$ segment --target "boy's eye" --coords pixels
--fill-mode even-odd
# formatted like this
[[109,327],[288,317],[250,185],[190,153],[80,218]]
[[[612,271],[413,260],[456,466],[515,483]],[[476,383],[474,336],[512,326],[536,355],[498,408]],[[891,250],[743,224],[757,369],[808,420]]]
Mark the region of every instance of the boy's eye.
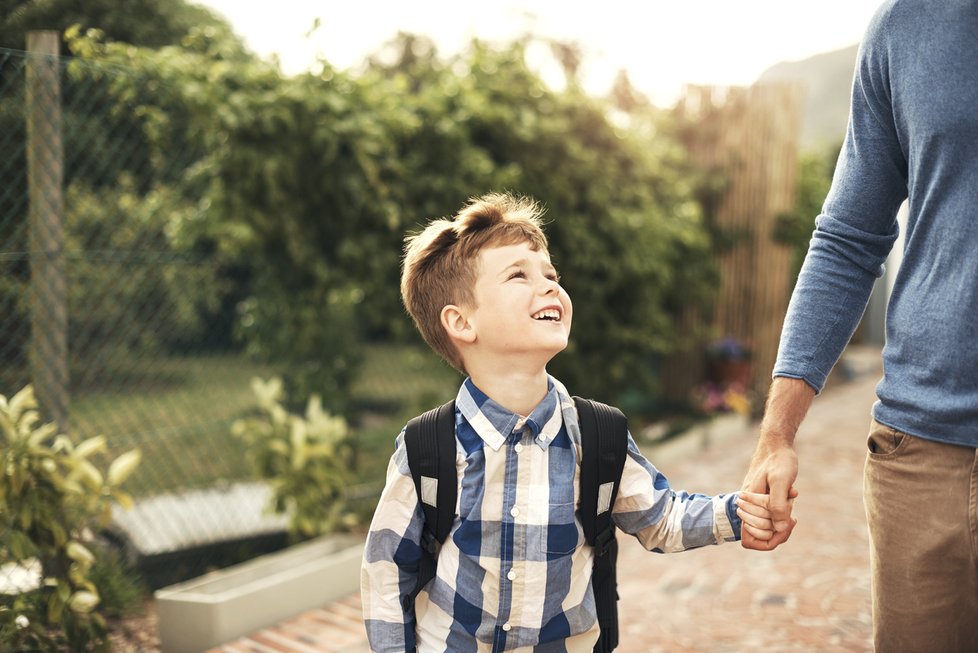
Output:
[[508,278],[508,279],[525,278],[525,273],[521,270],[517,270],[513,272],[512,272]]
[[553,274],[548,274],[546,278],[549,280],[556,282],[554,283],[559,283],[560,279],[560,275],[556,273],[551,273]]

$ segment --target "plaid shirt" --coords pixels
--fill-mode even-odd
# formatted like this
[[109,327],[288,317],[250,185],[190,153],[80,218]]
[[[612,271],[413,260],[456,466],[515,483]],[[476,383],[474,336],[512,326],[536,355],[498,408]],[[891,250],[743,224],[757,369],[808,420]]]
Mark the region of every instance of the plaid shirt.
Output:
[[[579,485],[580,434],[574,402],[560,383],[550,377],[548,394],[527,419],[519,417],[487,397],[469,380],[464,381],[456,400],[457,467],[459,480],[457,518],[439,554],[436,578],[418,595],[413,612],[404,612],[399,599],[415,585],[423,517],[407,462],[402,431],[388,469],[387,480],[368,534],[361,576],[363,613],[371,650],[378,652],[462,653],[514,651],[531,653],[591,652],[599,633],[591,584],[593,553],[575,516]],[[634,535],[649,551],[674,552],[740,538],[734,493],[712,497],[671,491],[666,478],[644,458],[629,435],[628,453],[616,502],[612,509],[614,523],[623,531]]]

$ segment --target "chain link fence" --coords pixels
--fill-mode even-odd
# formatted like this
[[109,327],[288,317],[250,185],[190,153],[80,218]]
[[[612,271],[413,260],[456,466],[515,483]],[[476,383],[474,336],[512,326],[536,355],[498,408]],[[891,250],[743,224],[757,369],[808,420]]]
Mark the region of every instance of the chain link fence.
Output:
[[[137,499],[135,511],[117,513],[116,524],[142,555],[172,569],[175,556],[191,548],[197,557],[187,567],[195,571],[229,562],[213,547],[228,539],[266,535],[270,547],[283,542],[284,521],[266,515],[267,489],[253,477],[242,444],[231,435],[230,425],[256,405],[249,380],[276,375],[276,366],[248,358],[234,340],[236,270],[225,267],[214,253],[181,246],[176,224],[197,221],[208,208],[186,178],[199,154],[192,143],[174,143],[162,153],[146,137],[146,118],[128,110],[114,89],[139,87],[138,72],[87,61],[0,49],[0,274],[0,394],[10,397],[27,384],[33,384],[46,420],[56,421],[77,442],[100,433],[107,437],[110,457],[139,447],[143,462],[126,487]],[[399,379],[381,349],[373,364],[391,387],[368,388],[383,401],[385,396],[422,391],[409,375]],[[397,419],[379,425],[389,443],[399,426]],[[379,489],[374,483],[359,491],[369,504]],[[165,575],[167,582],[193,572]]]

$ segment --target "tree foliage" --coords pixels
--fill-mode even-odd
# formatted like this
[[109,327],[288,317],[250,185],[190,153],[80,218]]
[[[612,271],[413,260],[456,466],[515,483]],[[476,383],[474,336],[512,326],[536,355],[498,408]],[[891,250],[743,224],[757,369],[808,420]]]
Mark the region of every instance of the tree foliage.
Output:
[[[75,58],[67,66],[61,81],[62,125],[65,158],[64,169],[71,304],[71,332],[73,367],[90,376],[112,361],[103,353],[147,353],[167,343],[185,343],[213,334],[212,326],[223,310],[223,268],[208,270],[192,265],[201,258],[197,243],[182,242],[179,251],[165,234],[175,232],[170,224],[193,212],[199,192],[183,187],[186,167],[197,158],[183,130],[159,133],[160,111],[179,119],[179,107],[160,107],[156,113],[136,113],[125,103],[126,91],[139,90],[144,82],[140,71],[109,67]],[[239,60],[251,58],[225,21],[202,7],[180,0],[135,0],[121,12],[118,3],[107,0],[0,0],[0,47],[24,48],[27,30],[51,29],[63,32],[67,42],[86,31],[105,41],[153,47],[175,44],[190,51],[207,40],[221,41],[222,51],[208,56]],[[8,252],[28,252],[28,201],[25,60],[10,53],[0,53],[0,143],[7,154],[7,165],[0,165],[0,241]],[[0,324],[0,333],[7,353],[0,380],[18,388],[27,378],[29,257],[14,257],[4,265],[0,289],[0,303],[12,316]],[[158,312],[147,316],[146,306],[153,306],[163,296]],[[194,306],[193,316],[183,308]],[[126,321],[139,313],[141,320]]]
[[270,63],[228,55],[235,50],[218,35],[197,33],[184,48],[134,49],[79,34],[71,43],[76,55],[113,61],[142,71],[142,81],[115,89],[118,101],[145,118],[153,147],[165,156],[167,142],[194,142],[202,153],[179,182],[203,194],[207,217],[179,228],[185,243],[209,242],[225,259],[248,268],[236,332],[253,354],[285,363],[290,397],[320,393],[329,409],[343,411],[365,338],[412,335],[398,299],[399,261],[403,236],[431,218],[452,214],[471,196],[502,189],[534,196],[547,206],[552,253],[579,308],[571,351],[557,359],[554,370],[577,390],[613,399],[630,387],[654,389],[657,359],[676,344],[675,315],[686,303],[703,301],[710,287],[709,239],[705,236],[683,152],[664,117],[643,104],[626,114],[568,84],[565,90],[552,90],[526,63],[527,38],[496,48],[474,40],[466,53],[442,59],[427,39],[401,34],[358,72],[339,72],[324,61],[318,71],[286,78]]
[[[403,50],[412,54],[393,66],[374,68],[396,87],[402,105],[414,113],[413,129],[402,133],[398,161],[406,174],[396,186],[403,195],[398,205],[420,209],[403,222],[417,228],[424,220],[453,212],[466,197],[491,189],[508,189],[535,197],[547,206],[551,252],[578,307],[570,351],[556,359],[553,370],[577,391],[614,399],[634,385],[651,392],[655,384],[657,359],[676,344],[675,317],[682,304],[702,298],[710,281],[709,247],[691,191],[683,152],[669,135],[665,117],[644,109],[613,120],[609,105],[586,95],[573,83],[564,92],[551,89],[526,64],[527,39],[498,50],[476,41],[465,54],[442,64],[429,47],[418,48],[416,39],[402,36]],[[391,292],[397,291],[396,267],[390,266],[386,283]]]
[[110,40],[153,48],[180,43],[188,33],[196,29],[208,29],[221,32],[226,39],[232,39],[243,49],[241,42],[233,33],[227,22],[202,6],[182,0],[127,0],[124,10],[116,0],[0,0],[0,47],[25,50],[27,32],[33,30],[54,30],[63,32],[73,25],[79,25],[84,29],[97,28]]
[[[76,194],[78,225],[89,235],[99,230],[98,204],[131,207],[133,223],[151,214],[172,255],[206,255],[215,261],[210,272],[192,280],[164,275],[163,290],[178,310],[163,312],[183,341],[190,341],[203,325],[223,323],[233,306],[235,338],[253,355],[282,364],[290,398],[321,394],[329,410],[345,412],[363,341],[383,337],[415,338],[397,297],[402,236],[430,219],[451,214],[468,198],[495,189],[533,195],[549,208],[551,251],[579,308],[571,351],[557,359],[553,370],[578,391],[614,400],[629,387],[655,392],[657,360],[677,345],[676,317],[688,304],[708,301],[712,289],[711,232],[700,213],[699,187],[669,117],[658,113],[620,76],[609,102],[587,96],[575,81],[575,49],[571,46],[552,48],[569,81],[561,91],[550,88],[525,62],[531,36],[498,48],[476,41],[462,54],[444,59],[426,38],[402,34],[355,72],[339,72],[324,61],[316,72],[290,77],[244,51],[239,40],[217,23],[186,29],[177,0],[160,4],[169,35],[158,42],[99,15],[97,2],[84,22],[101,30],[69,29],[70,76],[79,89],[99,88],[111,122],[67,110],[68,140],[84,132],[86,146],[111,164],[97,172],[69,165],[65,176]],[[9,25],[71,2],[16,3]],[[133,48],[124,39],[156,46]],[[183,299],[170,290],[192,288]],[[111,157],[126,146],[128,157]]]

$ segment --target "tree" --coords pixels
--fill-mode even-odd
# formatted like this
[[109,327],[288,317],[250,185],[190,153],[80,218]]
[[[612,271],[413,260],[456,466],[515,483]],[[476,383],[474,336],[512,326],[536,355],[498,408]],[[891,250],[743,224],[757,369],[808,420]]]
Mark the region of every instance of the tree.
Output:
[[[177,224],[193,225],[200,189],[194,187],[192,164],[200,157],[180,106],[144,103],[145,112],[132,111],[131,96],[144,91],[147,98],[163,98],[146,87],[148,77],[141,71],[95,64],[77,57],[66,62],[61,80],[64,177],[67,197],[65,217],[70,276],[69,295],[73,367],[89,375],[115,363],[116,355],[157,351],[169,343],[198,341],[229,290],[220,265],[199,266],[200,249],[207,246],[187,227],[176,229]],[[0,168],[0,242],[6,252],[28,251],[25,106],[25,58],[12,53],[3,60],[1,85],[4,98],[0,112],[0,143],[11,156]],[[29,316],[27,256],[9,263],[0,286],[0,306],[14,317],[4,322],[5,364],[0,379],[10,384],[25,382]],[[160,4],[161,33],[174,35],[186,49],[210,47],[205,57],[249,60],[230,33],[215,31],[208,37],[197,27],[188,27],[179,38],[180,24],[198,16],[198,8],[173,2]],[[58,18],[68,21],[72,3],[19,3],[6,24],[39,20],[58,7],[68,12]],[[76,25],[66,30],[66,38],[83,49],[82,30]],[[104,2],[85,6],[96,22]],[[88,30],[91,39],[105,39],[103,32]],[[89,303],[98,297],[101,305]]]
[[153,48],[177,44],[194,29],[210,29],[234,40],[243,51],[243,44],[233,33],[228,23],[205,7],[182,0],[127,0],[124,10],[116,0],[0,0],[0,47],[24,50],[26,46],[26,32],[33,30],[55,30],[63,33],[71,26],[77,24],[84,29],[100,29],[107,40],[123,42]]
[[674,318],[686,303],[704,301],[711,289],[708,242],[690,184],[681,174],[689,168],[665,118],[645,106],[626,121],[611,121],[611,107],[572,84],[562,91],[551,89],[525,63],[526,38],[497,49],[475,40],[467,52],[444,60],[425,39],[402,34],[357,73],[340,73],[324,61],[319,71],[288,78],[267,62],[224,57],[221,40],[198,32],[190,48],[135,49],[81,37],[71,45],[77,54],[115,61],[142,72],[138,83],[127,82],[114,93],[126,110],[148,118],[151,147],[164,153],[170,141],[198,143],[200,158],[190,165],[180,187],[200,193],[208,211],[199,221],[181,226],[177,236],[187,242],[210,242],[225,259],[246,267],[250,281],[240,306],[238,333],[253,354],[285,364],[288,395],[299,402],[316,392],[330,411],[344,414],[364,339],[412,333],[397,296],[402,236],[432,218],[451,214],[468,198],[494,189],[533,195],[549,208],[552,254],[579,306],[571,353],[558,358],[554,370],[578,391],[614,400],[632,387],[654,393],[658,361],[679,339]]
[[[553,369],[575,389],[613,400],[633,386],[654,392],[658,358],[676,345],[676,317],[685,303],[706,301],[712,290],[713,268],[709,258],[709,245],[692,192],[692,184],[681,176],[689,167],[682,151],[666,129],[666,117],[647,110],[622,127],[611,124],[608,105],[587,96],[572,85],[560,93],[551,89],[525,64],[526,39],[497,50],[477,41],[466,54],[443,64],[432,54],[421,72],[416,56],[402,70],[388,65],[383,71],[399,92],[399,103],[416,117],[398,135],[398,165],[392,170],[404,175],[392,188],[401,193],[399,205],[418,210],[405,223],[414,228],[429,218],[451,214],[467,197],[491,190],[508,189],[536,197],[549,208],[551,252],[574,299],[583,308],[575,324],[570,353],[557,357]],[[389,269],[387,288],[396,289],[396,266]]]

